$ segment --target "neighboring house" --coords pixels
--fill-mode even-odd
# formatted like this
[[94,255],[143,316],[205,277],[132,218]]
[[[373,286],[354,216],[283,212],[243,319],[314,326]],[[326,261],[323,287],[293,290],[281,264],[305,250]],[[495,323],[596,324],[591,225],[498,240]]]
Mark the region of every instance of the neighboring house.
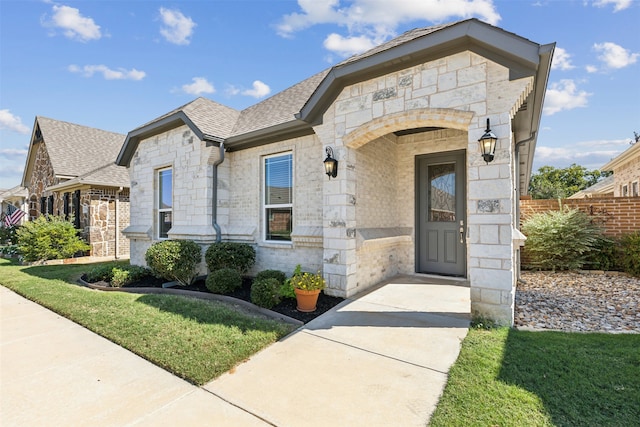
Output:
[[[131,168],[131,224],[124,232],[131,240],[131,258],[133,264],[144,264],[144,252],[153,242],[167,238],[196,240],[204,247],[217,240],[249,242],[257,248],[256,271],[272,267],[290,273],[298,263],[307,271],[321,270],[327,282],[327,294],[349,297],[397,274],[425,273],[466,278],[471,286],[472,314],[512,324],[520,235],[517,228],[519,195],[526,195],[554,44],[541,45],[475,19],[413,30],[362,54],[350,58],[243,111],[237,111],[201,97],[128,133],[116,163]],[[485,132],[487,121],[498,140],[494,161],[486,164],[480,154],[478,140]],[[322,164],[329,147],[338,161],[337,177],[327,178]]]
[[635,142],[632,146],[600,168],[603,171],[613,171],[613,176],[614,180],[613,191],[615,197],[640,197],[640,143]]
[[6,221],[7,216],[11,217],[10,221],[11,225],[21,225],[26,219],[26,215],[18,214],[15,213],[16,210],[20,210],[26,213],[27,208],[26,205],[26,201],[28,194],[27,189],[21,186],[17,186],[6,190],[0,190],[0,226],[6,225],[5,219]]
[[609,175],[601,180],[595,184],[568,197],[570,199],[596,198],[607,197],[612,197],[614,194],[614,175]]
[[113,164],[124,140],[124,135],[38,116],[35,120],[22,182],[22,186],[28,188],[28,213],[30,220],[44,214],[63,215],[73,219],[76,228],[80,229],[83,236],[91,246],[91,255],[98,257],[127,257],[129,252],[129,241],[121,232],[129,223],[129,182],[127,169]]

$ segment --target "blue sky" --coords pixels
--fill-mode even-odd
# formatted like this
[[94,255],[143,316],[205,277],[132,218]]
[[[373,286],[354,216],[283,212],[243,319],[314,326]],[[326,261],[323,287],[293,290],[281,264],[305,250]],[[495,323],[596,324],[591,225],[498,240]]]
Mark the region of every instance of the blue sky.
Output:
[[640,133],[640,0],[393,0],[308,0],[252,1],[248,0],[178,1],[58,1],[0,0],[0,188],[10,188],[20,183],[35,116],[43,116],[124,134],[149,121],[202,95],[236,109],[246,108],[344,59],[413,28],[475,17],[541,44],[557,42],[533,170],[545,164],[563,168],[574,162],[593,170],[627,148],[636,131]]

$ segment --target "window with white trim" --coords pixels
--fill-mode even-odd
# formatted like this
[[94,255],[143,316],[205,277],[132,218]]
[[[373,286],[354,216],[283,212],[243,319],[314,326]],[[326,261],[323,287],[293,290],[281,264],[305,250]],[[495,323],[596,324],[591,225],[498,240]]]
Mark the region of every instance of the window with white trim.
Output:
[[628,186],[627,184],[623,184],[621,190],[621,196],[623,197],[627,197],[629,193],[628,192]]
[[291,242],[293,206],[293,180],[292,153],[285,153],[264,157],[264,218],[265,240],[270,241]]
[[171,228],[172,224],[172,189],[173,185],[172,178],[172,168],[165,168],[157,171],[157,210],[158,214],[157,221],[158,238],[163,239],[168,238],[168,232]]
[[636,181],[632,183],[632,189],[631,194],[633,197],[637,197],[640,196],[639,183],[640,182]]

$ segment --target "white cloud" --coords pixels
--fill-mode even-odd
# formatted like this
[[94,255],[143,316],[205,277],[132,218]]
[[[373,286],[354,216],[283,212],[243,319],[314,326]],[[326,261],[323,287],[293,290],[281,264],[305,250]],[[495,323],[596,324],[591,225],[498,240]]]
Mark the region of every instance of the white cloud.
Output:
[[578,90],[574,81],[570,79],[566,79],[559,82],[554,83],[547,89],[545,98],[543,111],[544,115],[552,115],[558,112],[566,110],[570,110],[581,107],[585,107],[588,102],[588,98],[591,94],[583,90]]
[[194,77],[192,79],[193,83],[183,85],[182,88],[183,91],[188,94],[199,96],[203,94],[211,94],[216,92],[214,86],[203,77]]
[[[377,0],[345,0],[342,5],[340,0],[297,0],[302,12],[285,15],[276,27],[278,34],[284,37],[291,37],[294,33],[319,24],[335,24],[347,28],[348,36],[330,35],[324,42],[326,48],[335,47],[337,52],[354,51],[346,46],[355,45],[358,41],[361,46],[366,46],[365,39],[374,40],[376,44],[393,36],[398,25],[414,21],[444,22],[453,18],[466,18],[475,17],[495,25],[501,18],[497,12],[492,0],[395,0],[391,7],[389,2]],[[337,40],[336,36],[343,38]]]
[[591,65],[587,65],[585,68],[588,73],[595,73],[599,70],[598,69],[596,66]]
[[252,89],[249,89],[242,91],[242,95],[250,96],[258,99],[266,96],[270,94],[271,90],[269,86],[262,82],[258,80],[253,82]]
[[233,96],[238,95],[241,91],[240,89],[233,85],[227,84],[225,91],[225,93],[229,96]]
[[23,134],[29,134],[30,129],[22,123],[21,118],[11,113],[9,109],[2,109],[0,112],[0,129],[4,129],[12,131]]
[[569,70],[575,68],[571,62],[571,56],[565,49],[557,47],[554,51],[551,69],[558,69],[564,71]]
[[604,63],[608,69],[620,69],[635,63],[640,55],[639,53],[632,53],[628,50],[612,42],[605,42],[603,43],[597,43],[593,45],[593,49],[597,52],[599,52],[598,59]]
[[372,48],[383,41],[381,40],[377,42],[364,35],[355,37],[344,37],[335,33],[331,33],[325,40],[323,44],[326,49],[344,57],[350,56],[359,53],[363,52]]
[[79,9],[62,5],[63,6],[54,5],[52,8],[53,14],[50,20],[44,19],[41,21],[43,26],[61,30],[66,38],[83,42],[100,39],[102,36],[100,26],[96,24],[92,18],[81,16]]
[[0,149],[0,157],[5,158],[21,158],[27,155],[28,151],[27,149],[6,148],[4,149]]
[[597,7],[604,7],[610,4],[614,5],[614,12],[617,12],[623,10],[627,8],[632,4],[632,0],[594,0],[593,5]]
[[194,29],[197,25],[191,18],[184,15],[178,10],[172,10],[161,7],[160,12],[161,18],[163,25],[160,30],[161,34],[168,42],[179,45],[188,45]]
[[595,169],[599,168],[618,155],[623,151],[629,147],[629,139],[621,139],[619,140],[598,140],[578,142],[564,147],[557,147],[537,146],[535,150],[534,169],[540,166],[545,165],[560,167],[565,167],[573,163],[581,165],[589,169]]
[[127,70],[123,68],[118,68],[116,71],[104,65],[86,65],[82,67],[75,65],[71,65],[67,67],[69,71],[75,73],[80,73],[86,77],[91,77],[97,73],[101,73],[106,80],[142,80],[146,75],[145,71],[140,71],[134,68],[130,70]]

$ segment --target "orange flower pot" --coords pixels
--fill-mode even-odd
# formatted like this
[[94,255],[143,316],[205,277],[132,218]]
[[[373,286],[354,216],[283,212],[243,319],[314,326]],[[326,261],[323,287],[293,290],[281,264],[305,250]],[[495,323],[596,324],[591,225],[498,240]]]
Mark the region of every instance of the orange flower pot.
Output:
[[320,290],[303,290],[295,288],[294,291],[296,295],[297,303],[297,310],[301,312],[312,312],[316,310],[317,302],[319,296]]

